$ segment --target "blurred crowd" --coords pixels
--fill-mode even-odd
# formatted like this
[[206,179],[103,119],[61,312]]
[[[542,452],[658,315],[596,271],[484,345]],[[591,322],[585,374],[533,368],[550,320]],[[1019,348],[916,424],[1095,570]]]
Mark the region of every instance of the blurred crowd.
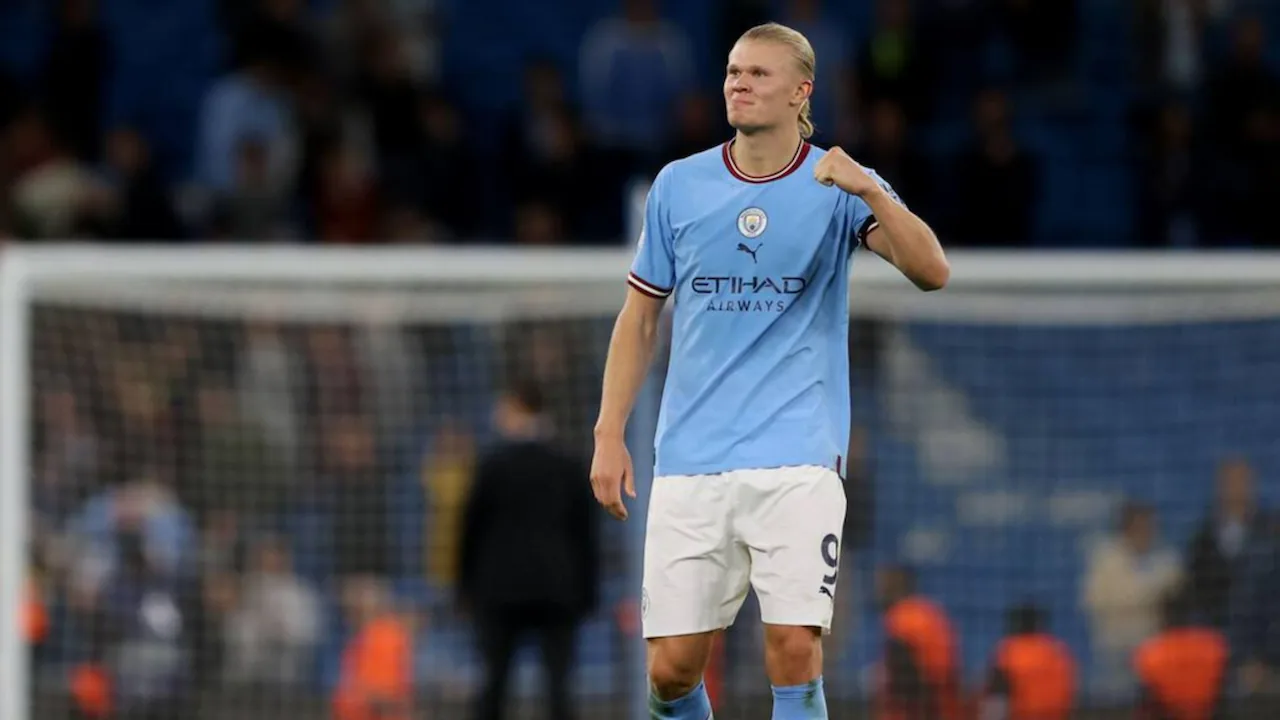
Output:
[[[340,720],[361,720],[351,687],[378,687],[394,698],[483,687],[475,717],[498,717],[492,699],[509,692],[521,639],[539,640],[552,667],[550,699],[565,705],[567,669],[576,656],[587,673],[628,673],[625,639],[634,637],[637,610],[628,592],[623,526],[572,519],[598,517],[581,476],[589,453],[599,357],[610,330],[605,320],[516,322],[487,327],[408,323],[285,324],[41,306],[34,317],[35,420],[31,496],[33,537],[27,623],[38,688],[69,695],[86,718],[189,717],[193,704],[249,692],[252,718],[282,694],[325,699]],[[1280,648],[1274,597],[1280,564],[1280,523],[1259,500],[1253,468],[1245,459],[1229,459],[1220,467],[1215,499],[1181,554],[1160,537],[1155,508],[1134,501],[1120,509],[1114,531],[1088,558],[1081,581],[1080,612],[1091,630],[1081,685],[1092,702],[1119,702],[1135,692],[1133,655],[1162,630],[1162,605],[1172,591],[1184,588],[1190,622],[1219,633],[1230,653],[1223,686],[1252,693],[1275,690]],[[873,447],[865,427],[851,439],[843,574],[858,578],[859,559],[875,537]],[[855,584],[838,599],[831,677],[854,638],[865,634]],[[757,665],[760,654],[749,633],[736,628],[727,637],[727,663],[710,681],[716,689]],[[935,600],[940,613],[961,593]],[[468,669],[488,666],[483,682]],[[596,629],[578,634],[588,617]]]
[[[147,39],[131,20],[90,0],[61,0],[55,3],[15,3],[8,32],[29,57],[0,64],[0,184],[8,201],[0,209],[0,232],[22,238],[295,240],[325,242],[460,242],[505,239],[522,244],[617,243],[624,237],[628,188],[666,162],[725,140],[718,89],[719,64],[733,39],[747,26],[772,18],[807,33],[820,58],[814,109],[820,144],[839,144],[883,175],[955,245],[1095,244],[1168,246],[1275,245],[1280,237],[1272,207],[1280,182],[1280,84],[1265,27],[1273,6],[1244,0],[1140,0],[1128,4],[1069,0],[725,0],[706,6],[711,18],[698,27],[665,17],[653,0],[593,5],[572,59],[560,48],[570,43],[494,27],[490,48],[451,49],[451,43],[484,40],[453,31],[465,9],[429,0],[225,0],[215,4],[216,36],[192,35],[191,57],[209,58],[210,69],[176,74],[193,60],[150,57],[130,45]],[[442,57],[472,64],[509,57],[511,46],[535,49],[497,72],[447,66]],[[171,76],[197,78],[180,88],[152,86]],[[560,28],[583,10],[565,0]],[[186,34],[198,14],[174,30]]]
[[1114,536],[1097,546],[1089,559],[1083,589],[1082,605],[1090,619],[1095,677],[1091,685],[1100,697],[1127,696],[1136,686],[1134,653],[1162,629],[1162,603],[1171,593],[1185,592],[1186,623],[1218,630],[1230,651],[1229,673],[1222,683],[1245,693],[1275,692],[1275,672],[1280,669],[1280,637],[1272,629],[1278,614],[1270,598],[1280,577],[1280,516],[1258,504],[1253,469],[1246,460],[1234,458],[1219,466],[1214,501],[1181,554],[1161,539],[1156,511],[1149,505],[1130,501],[1119,510]]
[[[517,380],[549,392],[547,401],[532,401],[547,445],[577,461],[584,457],[590,403],[578,378],[596,376],[592,358],[573,349],[600,346],[587,323],[506,324],[500,340],[450,326],[350,325],[305,326],[137,316],[118,313],[45,308],[36,314],[32,535],[28,630],[33,649],[35,686],[56,696],[67,690],[84,718],[191,717],[203,693],[246,691],[259,699],[292,691],[334,698],[335,718],[362,720],[370,710],[348,696],[369,685],[405,701],[434,662],[436,682],[456,694],[472,648],[459,620],[463,610],[481,618],[492,589],[490,544],[467,530],[495,506],[467,510],[477,474],[486,484],[484,453],[521,428],[491,411],[503,388]],[[581,547],[614,554],[613,574],[584,581],[583,599],[606,592],[624,566],[616,558],[616,535],[592,536]],[[584,471],[559,473],[590,504]],[[502,564],[504,598],[518,601],[521,585]],[[545,497],[557,478],[536,477],[524,490]],[[563,572],[556,583],[532,583],[531,594],[569,586]],[[596,602],[572,600],[577,619]],[[535,558],[520,565],[546,578]],[[518,549],[497,548],[514,559]]]

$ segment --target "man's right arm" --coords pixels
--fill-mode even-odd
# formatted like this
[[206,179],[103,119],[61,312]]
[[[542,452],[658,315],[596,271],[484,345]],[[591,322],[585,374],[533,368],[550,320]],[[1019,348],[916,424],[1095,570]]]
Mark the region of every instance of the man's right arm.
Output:
[[595,428],[596,438],[621,438],[638,392],[646,377],[656,343],[658,325],[665,298],[653,297],[630,286],[623,308],[616,320],[606,358],[600,412]]
[[640,388],[644,382],[655,347],[659,320],[666,297],[673,293],[676,281],[674,236],[667,202],[667,187],[671,181],[671,165],[659,172],[649,190],[646,201],[644,222],[637,244],[637,252],[627,278],[629,288],[625,302],[615,324],[606,360],[599,417],[595,426],[595,450],[591,471],[591,481],[596,500],[618,519],[625,520],[628,513],[622,499],[622,493],[635,498],[632,462],[624,441],[625,426]]
[[627,511],[621,497],[623,490],[631,497],[635,496],[633,470],[624,439],[626,424],[638,393],[646,377],[656,343],[658,325],[665,298],[651,296],[631,286],[628,291],[624,306],[615,323],[605,364],[600,411],[594,430],[596,450],[592,465],[591,480],[597,500],[617,519],[626,519]]

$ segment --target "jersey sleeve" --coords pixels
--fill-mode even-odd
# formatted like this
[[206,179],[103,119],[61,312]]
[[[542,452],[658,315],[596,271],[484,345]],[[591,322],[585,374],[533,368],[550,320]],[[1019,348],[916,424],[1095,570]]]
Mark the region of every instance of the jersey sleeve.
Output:
[[647,195],[643,222],[635,256],[628,277],[628,284],[641,293],[657,298],[664,298],[670,295],[675,285],[675,264],[673,246],[673,235],[668,218],[667,189],[669,182],[669,168],[665,168],[655,179]]
[[[858,246],[865,243],[866,237],[879,225],[869,205],[859,197],[850,195],[848,205],[849,225]],[[890,184],[882,177],[872,169],[863,167],[865,171],[883,188],[892,199],[905,207],[904,203]]]

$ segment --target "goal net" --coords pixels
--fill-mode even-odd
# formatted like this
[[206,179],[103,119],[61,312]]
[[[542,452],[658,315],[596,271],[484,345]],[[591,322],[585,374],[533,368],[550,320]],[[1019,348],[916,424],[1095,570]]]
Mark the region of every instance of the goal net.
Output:
[[[5,249],[0,270],[0,617],[19,619],[0,633],[0,717],[29,720],[104,709],[180,718],[338,718],[367,630],[378,618],[396,639],[366,671],[405,677],[416,717],[466,717],[485,676],[471,615],[457,604],[459,542],[475,464],[494,440],[493,406],[502,388],[522,379],[541,386],[554,443],[586,465],[604,358],[630,257],[614,251],[215,249],[114,249],[71,247]],[[1276,610],[1266,595],[1280,547],[1259,514],[1239,528],[1211,509],[1226,488],[1230,506],[1263,507],[1280,492],[1280,258],[1270,256],[958,255],[952,285],[943,293],[923,295],[870,255],[855,263],[850,347],[854,393],[846,526],[834,631],[826,643],[826,686],[833,717],[858,717],[876,698],[884,639],[873,579],[877,567],[910,567],[922,592],[944,608],[958,636],[962,686],[977,695],[1012,605],[1035,602],[1079,662],[1079,706],[1100,712],[1133,702],[1133,646],[1157,629],[1158,588],[1191,580],[1199,613],[1260,658],[1275,650],[1257,636]],[[641,487],[631,523],[599,522],[599,601],[576,632],[574,690],[585,717],[646,718],[643,645],[638,636],[639,561],[652,437],[664,363],[662,351],[628,429]],[[769,700],[755,606],[750,602],[718,646],[710,681],[721,718],[765,718]],[[516,655],[510,718],[544,718],[546,696],[535,642]],[[1154,549],[1129,571],[1115,572],[1103,556],[1117,553],[1119,516],[1137,516]]]

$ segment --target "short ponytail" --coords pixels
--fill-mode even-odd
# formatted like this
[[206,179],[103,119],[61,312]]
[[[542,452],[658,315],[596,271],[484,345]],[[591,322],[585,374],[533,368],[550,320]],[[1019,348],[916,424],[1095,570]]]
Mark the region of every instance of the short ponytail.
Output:
[[799,129],[799,133],[802,139],[807,140],[811,138],[816,130],[812,118],[812,113],[810,100],[806,98],[801,105],[798,121]]

